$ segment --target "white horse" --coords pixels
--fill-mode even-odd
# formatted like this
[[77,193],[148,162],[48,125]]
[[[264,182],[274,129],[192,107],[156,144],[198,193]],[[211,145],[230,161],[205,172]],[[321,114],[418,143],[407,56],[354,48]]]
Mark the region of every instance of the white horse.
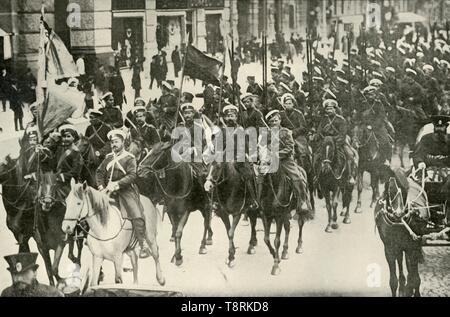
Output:
[[[105,259],[113,262],[115,267],[115,283],[122,283],[122,270],[123,254],[125,253],[130,257],[133,269],[133,275],[134,283],[138,284],[138,258],[134,248],[130,248],[130,244],[132,237],[132,225],[130,221],[123,218],[119,209],[114,206],[110,205],[109,196],[90,187],[85,182],[82,184],[76,183],[72,178],[71,185],[71,191],[66,200],[67,207],[65,217],[62,226],[62,230],[67,234],[71,234],[79,222],[84,219],[88,224],[90,229],[87,235],[87,244],[93,256],[91,286],[97,285],[102,264]],[[156,239],[157,231],[157,226],[159,219],[157,210],[148,198],[141,196],[141,201],[145,210],[144,215],[146,226],[146,240],[151,250],[152,256],[155,262],[156,274],[156,279],[162,287],[165,283],[165,279],[162,272],[159,260],[159,252]]]

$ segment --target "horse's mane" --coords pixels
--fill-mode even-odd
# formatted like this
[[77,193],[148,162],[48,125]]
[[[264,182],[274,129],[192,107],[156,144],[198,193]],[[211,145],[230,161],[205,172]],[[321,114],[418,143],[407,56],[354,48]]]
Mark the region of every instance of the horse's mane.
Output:
[[[93,210],[95,214],[99,215],[100,221],[102,225],[105,225],[108,219],[110,204],[108,195],[99,191],[98,191],[91,187],[87,187],[86,192],[87,196],[91,203]],[[82,197],[83,185],[80,185],[78,189],[75,192],[80,199]]]

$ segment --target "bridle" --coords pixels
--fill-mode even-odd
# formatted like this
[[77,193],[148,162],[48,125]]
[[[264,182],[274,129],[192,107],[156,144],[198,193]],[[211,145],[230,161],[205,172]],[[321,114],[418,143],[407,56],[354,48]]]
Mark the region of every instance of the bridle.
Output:
[[[95,216],[99,213],[95,212],[94,212],[90,214],[91,209],[91,204],[88,203],[87,198],[88,200],[87,195],[83,195],[82,203],[80,209],[80,213],[78,217],[76,218],[64,218],[63,221],[68,221],[77,222],[76,227],[80,228],[84,233],[96,240],[102,242],[107,242],[116,239],[124,229],[126,222],[122,217],[116,210],[116,212],[119,217],[119,219],[124,221],[123,222],[121,221],[121,227],[117,233],[111,237],[106,239],[102,239],[93,235],[81,225],[82,223]],[[86,204],[88,209],[85,217],[82,216],[82,211],[84,208]]]

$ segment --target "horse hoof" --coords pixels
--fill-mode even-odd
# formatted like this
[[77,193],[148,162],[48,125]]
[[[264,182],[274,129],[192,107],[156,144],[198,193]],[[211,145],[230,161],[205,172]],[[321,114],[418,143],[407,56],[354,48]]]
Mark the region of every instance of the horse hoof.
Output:
[[362,211],[361,207],[357,207],[354,212],[358,214],[362,213]]
[[339,225],[337,223],[333,223],[331,226],[331,228],[335,230],[339,228]]
[[349,217],[345,217],[343,221],[344,224],[351,224],[351,221]]
[[299,245],[296,249],[296,253],[299,254],[303,254],[303,248],[300,246]]
[[325,232],[330,233],[334,232],[332,230],[332,229],[331,225],[328,225],[325,230]]
[[253,246],[249,246],[247,253],[247,254],[252,255],[254,255],[256,252],[254,247]]
[[289,255],[287,251],[285,252],[283,252],[282,255],[281,259],[284,260],[288,260],[289,259]]
[[160,286],[164,286],[166,282],[164,277],[162,276],[157,276],[157,280]]
[[281,273],[281,269],[277,266],[275,266],[272,268],[271,275],[272,275],[276,276],[280,274]]
[[345,216],[345,212],[343,210],[340,214],[340,216]]
[[199,252],[200,255],[204,255],[207,254],[207,250],[206,247],[200,247]]
[[180,266],[183,264],[183,258],[181,257],[178,259],[176,259],[175,264],[175,265],[179,267]]
[[211,239],[207,239],[206,242],[207,247],[208,246],[212,246],[213,244],[213,240]]
[[227,257],[226,261],[226,265],[227,264],[229,268],[233,268],[235,265],[235,260],[229,260]]
[[175,242],[175,238],[173,237],[171,237],[170,240],[170,242]]

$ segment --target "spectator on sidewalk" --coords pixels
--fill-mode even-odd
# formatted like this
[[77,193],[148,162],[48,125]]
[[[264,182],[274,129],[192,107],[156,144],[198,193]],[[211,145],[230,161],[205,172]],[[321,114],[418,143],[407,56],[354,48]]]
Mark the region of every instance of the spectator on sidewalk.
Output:
[[11,110],[14,112],[14,119],[15,129],[16,131],[23,130],[24,130],[23,125],[23,104],[21,98],[20,93],[18,89],[17,79],[13,78],[11,80],[11,88],[9,97]]
[[143,71],[143,67],[141,61],[139,57],[135,57],[135,58],[131,66],[133,72],[132,79],[132,87],[135,91],[135,99],[140,97],[140,92],[142,88],[140,73]]
[[8,97],[10,93],[11,85],[10,80],[10,76],[7,71],[5,67],[1,67],[0,82],[0,99],[2,103],[3,107],[3,112],[6,112],[6,104]]
[[174,67],[175,78],[178,78],[179,72],[180,72],[182,67],[182,63],[181,54],[178,48],[178,46],[175,46],[175,48],[173,52],[172,51],[172,56],[171,56]]
[[158,66],[157,63],[157,59],[158,55],[154,55],[150,64],[150,84],[149,89],[151,90],[153,89],[153,85],[154,81],[157,77],[156,73],[157,71]]
[[116,105],[122,110],[122,106],[124,102],[125,96],[124,94],[125,90],[125,85],[119,69],[115,69],[114,67],[110,66],[110,71],[111,75],[109,84],[110,90],[113,94]]

